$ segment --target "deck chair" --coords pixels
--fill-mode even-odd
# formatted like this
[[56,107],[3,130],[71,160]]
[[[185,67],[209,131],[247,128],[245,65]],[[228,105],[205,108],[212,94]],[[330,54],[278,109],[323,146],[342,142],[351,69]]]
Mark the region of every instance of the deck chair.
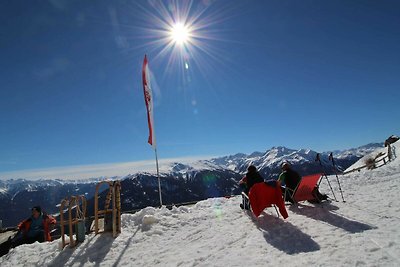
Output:
[[279,182],[274,187],[262,182],[263,183],[258,183],[254,184],[251,188],[248,197],[243,191],[242,195],[243,197],[242,204],[244,208],[250,208],[255,216],[258,217],[264,209],[270,207],[274,206],[279,218],[278,208],[280,213],[284,219],[288,217],[288,215],[285,207]]
[[318,182],[322,175],[321,173],[317,173],[319,174],[315,174],[302,177],[301,181],[299,183],[295,189],[296,190],[292,190],[286,187],[285,192],[285,200],[286,198],[286,194],[290,194],[289,195],[293,201],[297,203],[297,202],[309,200],[314,200],[315,198],[312,193],[314,188],[317,186]]

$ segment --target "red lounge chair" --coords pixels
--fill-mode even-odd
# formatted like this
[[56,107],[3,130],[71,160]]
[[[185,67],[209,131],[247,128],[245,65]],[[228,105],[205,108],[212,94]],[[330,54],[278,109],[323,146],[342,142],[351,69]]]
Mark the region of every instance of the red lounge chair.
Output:
[[319,174],[315,174],[302,177],[301,181],[300,182],[297,186],[295,190],[293,191],[286,187],[285,194],[290,194],[291,198],[296,202],[304,201],[309,200],[314,200],[315,198],[312,193],[313,189],[316,187],[318,182],[322,175],[323,174],[317,173]]
[[[250,203],[251,209],[255,216],[258,217],[265,208],[274,206],[276,210],[275,205],[278,206],[280,214],[281,214],[285,220],[288,216],[284,203],[280,186],[280,183],[276,183],[275,187],[268,185],[262,182],[263,183],[258,183],[253,185],[250,190],[248,198]],[[243,193],[245,198],[246,195]]]

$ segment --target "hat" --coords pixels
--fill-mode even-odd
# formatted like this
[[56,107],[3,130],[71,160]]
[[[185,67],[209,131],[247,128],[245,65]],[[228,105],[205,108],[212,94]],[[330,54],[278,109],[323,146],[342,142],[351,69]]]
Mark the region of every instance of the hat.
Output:
[[289,169],[290,168],[290,164],[287,162],[283,162],[281,166],[282,169],[285,170]]
[[32,211],[35,210],[40,213],[41,213],[41,207],[39,206],[34,206],[32,209]]
[[247,170],[250,172],[256,172],[257,170],[255,166],[254,165],[250,165]]

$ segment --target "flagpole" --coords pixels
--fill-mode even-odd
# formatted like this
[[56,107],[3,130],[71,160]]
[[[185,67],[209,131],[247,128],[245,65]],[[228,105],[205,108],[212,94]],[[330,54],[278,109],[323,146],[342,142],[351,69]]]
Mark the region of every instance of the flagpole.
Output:
[[150,83],[150,79],[148,71],[148,65],[147,56],[145,55],[143,63],[142,74],[143,85],[144,95],[147,112],[149,131],[149,137],[148,142],[154,149],[155,153],[157,173],[159,192],[160,204],[160,208],[162,205],[162,200],[161,185],[159,172],[159,168],[157,151],[155,137],[154,129],[153,112],[153,104],[151,88]]
[[155,148],[154,147],[155,152],[156,162],[157,175],[158,179],[159,195],[160,201],[160,206],[161,208],[163,204],[162,201],[161,186],[159,171],[158,157],[157,153],[157,149]]

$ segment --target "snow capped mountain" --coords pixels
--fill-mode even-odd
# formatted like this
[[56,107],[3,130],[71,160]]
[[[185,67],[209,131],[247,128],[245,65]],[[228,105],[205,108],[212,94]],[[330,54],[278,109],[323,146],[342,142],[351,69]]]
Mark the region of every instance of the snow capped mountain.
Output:
[[20,179],[16,180],[0,181],[0,217],[3,221],[3,227],[15,226],[19,222],[26,217],[30,215],[30,208],[36,205],[40,205],[46,211],[50,213],[54,213],[58,211],[57,204],[66,197],[73,195],[84,195],[88,198],[92,198],[94,196],[96,183],[85,181],[85,183],[78,183],[70,181],[66,182],[58,180],[41,180],[35,181]]
[[174,172],[186,172],[193,169],[194,168],[190,166],[185,164],[179,163],[175,163],[171,164],[171,171]]
[[[239,194],[241,190],[238,185],[238,181],[242,178],[250,163],[256,166],[265,179],[275,179],[279,176],[281,163],[286,161],[291,163],[294,169],[303,175],[323,171],[328,174],[334,174],[334,169],[328,158],[329,152],[321,153],[321,166],[315,160],[317,152],[307,149],[290,149],[279,145],[264,152],[255,152],[249,155],[240,153],[233,155],[205,160],[196,160],[184,162],[171,161],[160,167],[161,184],[164,204],[180,203],[205,199],[214,197]],[[43,209],[51,213],[58,212],[57,204],[66,196],[84,194],[89,200],[94,196],[95,184],[104,178],[72,181],[54,180],[40,180],[34,181],[21,179],[4,181],[0,181],[0,216],[3,220],[3,226],[13,226],[26,216],[30,206],[41,205]],[[158,185],[157,175],[153,172],[138,172],[122,177],[110,177],[115,180],[121,180],[123,199],[122,210],[131,210],[151,206],[159,206]],[[380,144],[371,144],[360,148],[343,151],[336,151],[334,155],[337,168],[344,170],[366,153],[383,146]]]
[[356,148],[352,148],[347,150],[339,151],[333,151],[333,154],[335,154],[337,159],[338,158],[340,159],[343,158],[347,158],[351,156],[359,157],[360,158],[374,151],[378,148],[380,148],[384,147],[384,144],[382,143],[372,143]]
[[[318,153],[315,151],[308,149],[301,149],[297,150],[288,148],[281,146],[269,148],[265,153],[255,152],[249,155],[243,154],[238,154],[231,156],[216,158],[209,160],[213,163],[227,169],[243,174],[246,172],[249,165],[255,165],[262,175],[267,179],[275,179],[280,172],[280,167],[283,162],[290,162],[294,169],[298,170],[302,175],[313,172],[319,172],[323,171],[328,174],[333,174],[334,170],[331,162],[328,158],[330,152],[326,152],[320,153],[320,158],[322,166],[317,162],[315,160]],[[383,147],[383,143],[373,143],[358,148],[354,148],[347,150],[332,152],[335,160],[336,168],[341,171],[345,169],[361,157],[378,148]]]
[[57,180],[42,180],[34,181],[23,179],[17,179],[15,180],[11,179],[13,180],[0,181],[0,192],[1,192],[5,195],[11,195],[14,197],[19,193],[22,191],[35,191],[39,188],[44,187],[58,186],[63,184],[63,183]]
[[[175,172],[165,173],[160,173],[163,203],[166,204],[179,203],[202,200],[212,197],[237,194],[241,191],[237,183],[241,179],[241,175],[235,172],[221,168],[210,163],[206,163],[200,168],[199,163],[196,167],[190,166],[185,166],[182,170],[181,164],[177,170],[174,164]],[[121,186],[124,197],[122,205],[123,210],[131,210],[141,208],[148,206],[159,206],[158,179],[154,174],[148,173],[140,173],[125,177],[121,182]]]

